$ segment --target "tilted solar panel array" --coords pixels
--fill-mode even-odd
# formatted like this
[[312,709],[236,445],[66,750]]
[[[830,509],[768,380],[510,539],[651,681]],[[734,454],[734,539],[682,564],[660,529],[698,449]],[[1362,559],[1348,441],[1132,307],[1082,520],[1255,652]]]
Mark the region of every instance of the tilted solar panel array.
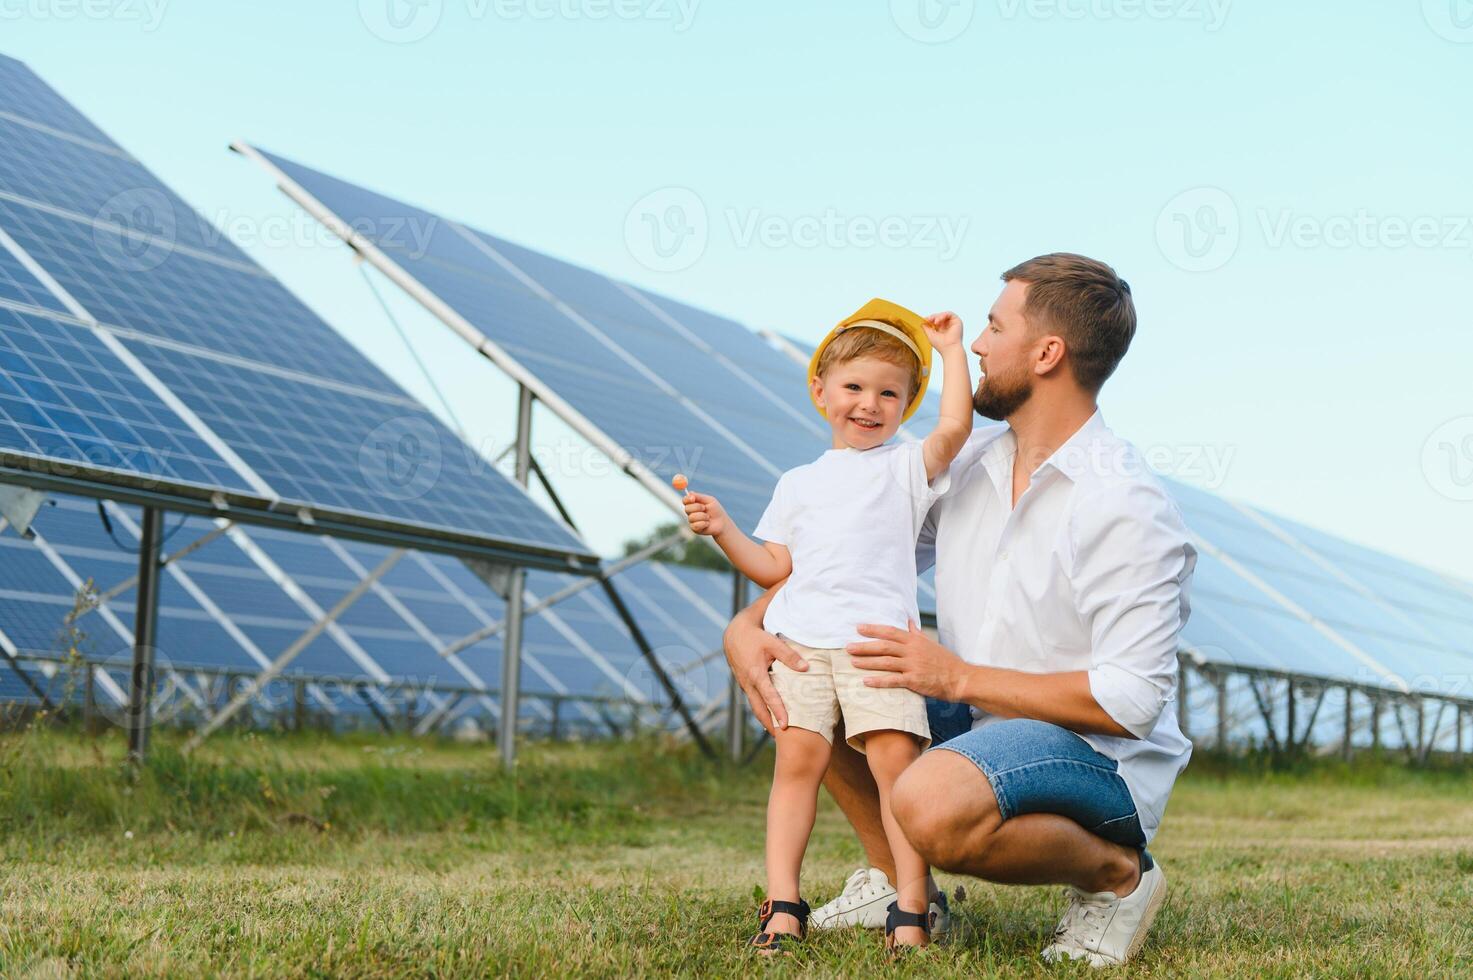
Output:
[[0,453],[11,466],[49,473],[79,471],[158,490],[218,489],[291,514],[300,505],[365,526],[498,542],[534,551],[546,565],[569,553],[590,567],[594,559],[572,533],[475,454],[319,318],[20,63],[0,56]]
[[[194,669],[257,673],[354,587],[389,552],[380,546],[257,528],[237,527],[167,566],[161,581],[158,663],[189,679]],[[440,654],[451,642],[502,621],[503,601],[456,558],[412,551],[287,667],[284,679],[313,678],[464,692],[496,689],[503,649],[500,635],[481,640],[448,659]],[[66,627],[83,582],[103,592],[135,572],[139,516],[135,508],[105,504],[113,531],[110,536],[94,501],[60,495],[36,517],[34,541],[0,533],[0,641],[22,654],[63,660],[73,647],[79,657],[126,666],[131,656],[134,593],[131,588]],[[647,677],[642,658],[622,623],[596,586],[530,617],[525,623],[523,690],[544,695],[592,696],[659,704],[665,696]],[[697,665],[719,647],[724,620],[717,612],[730,577],[697,570],[639,566],[615,578],[664,665],[678,673],[685,698],[709,699],[720,679]],[[165,552],[177,551],[217,527],[207,519],[177,515],[169,519]],[[529,604],[580,580],[572,575],[534,571],[528,573]],[[58,673],[38,679],[59,700],[78,694],[73,677]],[[534,721],[548,718],[546,702],[531,697],[522,704],[522,714]],[[495,697],[467,700],[466,709],[483,713],[495,709]],[[577,706],[564,711],[565,721],[599,719]],[[351,708],[351,703],[315,696],[313,702]],[[34,700],[29,691],[14,687],[14,699]],[[34,678],[41,668],[22,664]]]
[[1193,612],[1184,640],[1211,661],[1334,679],[1410,693],[1473,697],[1473,586],[1309,528],[1174,482],[1170,486],[1202,551],[1193,585]]
[[541,254],[269,154],[261,154],[270,165],[367,238],[403,270],[496,343],[584,417],[664,480],[683,470],[692,477],[692,486],[718,495],[743,527],[754,527],[781,472],[812,460],[827,447],[829,432],[808,401],[803,376],[786,358],[740,325]]

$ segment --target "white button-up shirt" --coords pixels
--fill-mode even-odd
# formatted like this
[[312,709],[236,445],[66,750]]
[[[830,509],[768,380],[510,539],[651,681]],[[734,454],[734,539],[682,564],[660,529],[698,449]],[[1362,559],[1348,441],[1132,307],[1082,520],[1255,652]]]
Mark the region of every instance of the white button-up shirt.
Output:
[[[1110,432],[1098,411],[1031,476],[1031,484],[1012,507],[1012,483],[1017,440],[1006,424],[977,429],[950,468],[950,487],[929,515],[917,550],[920,569],[935,563],[939,641],[969,663],[1036,673],[1087,671],[1091,692],[1102,708],[1137,739],[1087,734],[1081,736],[1098,751],[1115,760],[1135,803],[1148,840],[1158,827],[1175,779],[1190,758],[1191,746],[1178,727],[1176,705],[1178,636],[1189,615],[1188,588],[1197,557],[1177,506],[1131,446]],[[974,708],[974,728],[1000,719]]]

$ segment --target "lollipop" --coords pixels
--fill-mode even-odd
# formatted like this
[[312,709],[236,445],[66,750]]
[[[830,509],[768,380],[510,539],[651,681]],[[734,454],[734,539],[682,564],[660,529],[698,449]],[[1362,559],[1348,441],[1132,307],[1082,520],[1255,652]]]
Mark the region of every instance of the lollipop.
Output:
[[672,486],[678,491],[683,493],[687,490],[688,484],[688,479],[683,473],[677,473],[672,480]]

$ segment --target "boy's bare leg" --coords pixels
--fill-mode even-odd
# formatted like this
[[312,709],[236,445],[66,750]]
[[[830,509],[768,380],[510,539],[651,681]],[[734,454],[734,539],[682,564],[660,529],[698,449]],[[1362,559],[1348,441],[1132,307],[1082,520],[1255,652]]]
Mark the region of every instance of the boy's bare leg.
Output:
[[[890,850],[895,859],[897,901],[900,911],[923,914],[928,911],[930,900],[929,870],[925,860],[906,837],[892,813],[890,796],[897,779],[919,756],[920,750],[917,738],[910,733],[889,730],[867,733],[865,737],[865,754],[879,793],[881,816]],[[895,931],[895,942],[900,945],[925,945],[928,941],[927,933],[918,927],[901,927]]]
[[[823,785],[855,831],[870,866],[882,870],[893,884],[898,881],[896,868],[883,820],[879,790],[866,757],[847,744],[842,720],[835,729],[830,763],[824,778]],[[929,898],[936,901],[940,891],[933,879],[928,879]]]
[[[774,776],[768,804],[766,848],[767,898],[796,903],[800,898],[799,879],[803,857],[815,820],[818,789],[830,760],[830,745],[823,736],[805,729],[791,727],[777,731],[775,738],[777,749]],[[795,916],[782,913],[773,916],[767,928],[768,932],[798,934],[799,925]]]
[[834,732],[834,741],[830,763],[824,777],[823,784],[856,833],[870,866],[884,871],[893,883],[896,879],[896,870],[882,818],[879,791],[865,756],[846,744],[843,724],[841,720]]

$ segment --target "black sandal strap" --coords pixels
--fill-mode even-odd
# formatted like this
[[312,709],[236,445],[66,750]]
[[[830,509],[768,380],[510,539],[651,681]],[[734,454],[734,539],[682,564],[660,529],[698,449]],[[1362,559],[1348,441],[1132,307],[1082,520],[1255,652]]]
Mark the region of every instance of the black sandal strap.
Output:
[[[758,913],[759,923],[759,933],[750,940],[750,945],[760,950],[780,950],[784,942],[798,941],[805,938],[811,909],[808,903],[801,899],[797,903],[780,900],[765,899],[759,907]],[[799,931],[796,935],[784,933],[768,933],[767,927],[772,917],[777,914],[790,914],[798,920]]]
[[805,925],[811,912],[810,906],[806,901],[801,899],[797,903],[780,900],[767,899],[759,906],[758,915],[759,919],[763,925],[775,914],[790,914],[797,918],[801,925]]
[[929,938],[931,931],[931,917],[930,912],[914,913],[900,910],[897,902],[892,902],[887,908],[887,916],[885,930],[887,937],[893,934],[896,929],[902,927],[916,927],[922,929]]

